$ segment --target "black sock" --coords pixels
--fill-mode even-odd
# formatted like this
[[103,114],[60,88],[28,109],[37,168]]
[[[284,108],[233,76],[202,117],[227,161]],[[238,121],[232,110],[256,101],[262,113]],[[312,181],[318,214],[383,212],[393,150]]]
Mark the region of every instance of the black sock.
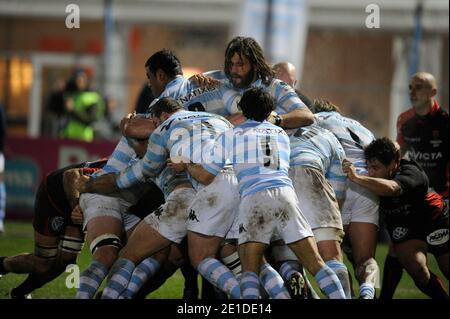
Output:
[[422,286],[417,286],[422,292],[428,296],[433,299],[446,300],[450,299],[449,298],[448,294],[446,292],[442,282],[439,277],[438,277],[430,271],[430,279],[426,285]]
[[4,260],[7,258],[5,257],[0,257],[0,274],[6,274],[9,272],[5,269],[4,264]]
[[145,299],[147,295],[161,287],[166,281],[169,278],[173,275],[178,268],[175,265],[166,263],[166,264],[156,272],[154,276],[143,285],[134,298],[137,299]]
[[19,298],[19,299],[35,290],[36,289],[41,287],[42,285],[41,281],[39,280],[37,275],[35,274],[30,274],[25,280],[24,282],[17,287],[11,290],[11,297],[14,298]]
[[201,299],[204,300],[214,300],[216,297],[215,288],[209,281],[202,277],[202,286]]
[[396,257],[387,255],[384,266],[382,285],[379,297],[379,299],[392,299],[396,289],[400,281],[403,274],[403,267]]
[[185,297],[189,297],[185,299],[198,299],[198,273],[196,269],[188,262],[186,262],[182,265],[181,265],[180,269],[185,280],[184,288],[184,292],[190,296],[183,296]]

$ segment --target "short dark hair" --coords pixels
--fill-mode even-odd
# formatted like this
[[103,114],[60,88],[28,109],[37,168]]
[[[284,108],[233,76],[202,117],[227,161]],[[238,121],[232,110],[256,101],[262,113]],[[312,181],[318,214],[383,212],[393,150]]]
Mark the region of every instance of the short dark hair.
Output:
[[270,65],[266,61],[263,51],[257,41],[250,37],[243,37],[239,36],[232,39],[228,45],[225,52],[225,61],[224,70],[227,77],[231,79],[230,69],[231,67],[231,59],[236,52],[240,57],[245,56],[251,63],[257,74],[262,80],[264,84],[268,84],[274,77],[274,72]]
[[394,160],[398,160],[400,157],[400,151],[393,141],[386,137],[382,137],[384,138],[379,138],[371,142],[364,150],[364,154],[367,161],[372,160],[377,160],[381,163],[386,166],[390,164]]
[[328,100],[323,98],[318,98],[313,100],[312,106],[309,106],[312,113],[327,112],[336,112],[340,113],[341,112],[339,107]]
[[239,103],[239,107],[240,107],[244,115],[248,119],[252,119],[257,121],[262,122],[267,119],[267,118],[274,109],[275,105],[273,100],[271,96],[261,88],[251,88],[244,93]]
[[160,117],[163,112],[165,112],[169,114],[171,114],[181,109],[183,109],[183,105],[181,104],[176,100],[172,98],[168,97],[165,97],[160,99],[152,106],[151,111],[152,114],[157,117]]
[[150,56],[144,65],[154,74],[156,74],[157,70],[160,69],[166,73],[170,78],[174,78],[178,75],[183,75],[180,61],[172,51],[165,49],[157,52]]

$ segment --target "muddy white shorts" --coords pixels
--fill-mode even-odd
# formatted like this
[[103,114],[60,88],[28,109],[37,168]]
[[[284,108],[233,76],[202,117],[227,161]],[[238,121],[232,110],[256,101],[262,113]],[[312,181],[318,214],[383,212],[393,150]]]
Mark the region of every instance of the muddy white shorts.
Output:
[[240,200],[238,182],[233,170],[228,169],[222,171],[214,178],[213,182],[202,189],[198,191],[188,210],[188,215],[187,230],[209,236],[224,237],[230,229],[234,220]]
[[350,224],[352,222],[361,222],[370,223],[374,224],[378,226],[379,220],[379,200],[377,196],[367,189],[353,182],[349,181],[349,185],[346,192],[346,198],[343,207],[342,212],[342,216],[343,224],[346,225]]
[[298,200],[294,190],[290,187],[277,187],[275,188],[265,189],[242,198],[239,207],[239,244],[250,242],[257,242],[269,244],[273,234],[276,230],[286,244],[294,242],[313,235],[312,231],[306,219],[303,215],[298,205]]
[[341,215],[336,197],[331,185],[321,171],[317,169],[298,166],[294,166],[289,168],[289,176],[292,180],[295,191],[298,198],[300,208],[307,220],[313,230],[317,228],[334,228],[343,230],[343,227]]
[[145,222],[157,231],[164,237],[173,242],[180,243],[187,234],[187,223],[188,213],[187,209],[194,198],[196,193],[194,189],[190,188],[178,188],[171,192],[166,199],[165,203],[152,213],[143,218]]
[[80,196],[79,203],[81,209],[84,217],[83,228],[85,231],[87,223],[94,218],[98,217],[107,216],[115,218],[122,221],[123,219],[123,215],[133,204],[118,196],[112,196],[93,193],[85,193]]

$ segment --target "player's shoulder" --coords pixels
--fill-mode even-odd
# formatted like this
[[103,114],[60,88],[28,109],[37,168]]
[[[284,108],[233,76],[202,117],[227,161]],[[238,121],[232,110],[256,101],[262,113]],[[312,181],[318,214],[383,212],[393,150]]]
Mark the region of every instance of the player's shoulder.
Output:
[[294,93],[296,96],[294,89],[291,87],[286,83],[278,79],[274,78],[273,78],[267,86],[267,87],[271,93],[272,91],[277,92],[280,94],[285,94],[289,92]]
[[336,112],[319,112],[314,114],[315,119],[320,122],[333,120],[337,120],[343,117],[338,113]]
[[441,107],[439,107],[436,111],[434,115],[436,116],[434,117],[438,117],[440,118],[448,121],[449,117],[449,115],[448,111]]
[[397,120],[398,126],[400,126],[412,118],[413,118],[416,113],[414,108],[411,108],[403,112],[399,115]]

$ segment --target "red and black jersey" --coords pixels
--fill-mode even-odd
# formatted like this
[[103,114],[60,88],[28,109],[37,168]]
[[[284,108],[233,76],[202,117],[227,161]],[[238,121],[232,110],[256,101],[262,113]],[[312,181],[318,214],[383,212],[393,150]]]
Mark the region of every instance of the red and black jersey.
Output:
[[448,113],[444,110],[435,102],[431,110],[427,115],[423,116],[417,115],[414,108],[403,113],[398,117],[397,124],[397,142],[406,149],[410,159],[414,160],[421,165],[429,179],[430,187],[443,196],[448,197],[449,185],[449,159],[448,154],[449,142],[448,144],[449,135],[448,131],[449,127],[449,118]]
[[419,164],[413,161],[402,159],[400,162],[400,166],[393,179],[401,186],[402,191],[399,196],[380,196],[380,200],[379,209],[385,220],[388,231],[393,242],[396,243],[411,239],[419,239],[425,241],[429,246],[430,251],[435,252],[440,254],[443,250],[448,252],[448,208],[439,194],[428,190],[428,178],[424,171]]
[[51,172],[44,178],[39,186],[36,196],[34,208],[34,212],[33,225],[36,231],[42,234],[50,236],[53,235],[57,235],[63,230],[66,225],[71,224],[71,214],[72,210],[68,201],[64,190],[63,179],[64,172],[70,169],[79,168],[83,170],[83,174],[90,174],[106,165],[107,159],[102,159],[92,162],[86,162],[70,165]]
[[396,217],[412,216],[414,215],[424,220],[431,220],[438,210],[442,210],[443,202],[441,196],[434,192],[429,192],[428,187],[428,178],[426,174],[419,164],[414,161],[403,159],[400,162],[399,170],[396,173],[393,179],[402,187],[402,193],[398,196],[380,196],[380,212],[384,214],[387,218]]

